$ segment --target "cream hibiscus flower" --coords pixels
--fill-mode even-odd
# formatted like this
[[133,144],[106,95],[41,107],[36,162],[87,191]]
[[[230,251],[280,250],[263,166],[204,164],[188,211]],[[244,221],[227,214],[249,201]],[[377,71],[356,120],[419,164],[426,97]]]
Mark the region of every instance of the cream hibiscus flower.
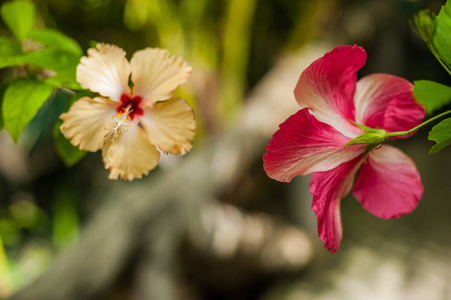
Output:
[[[160,158],[160,151],[176,155],[183,155],[192,148],[191,144],[196,126],[193,110],[183,98],[172,98],[176,88],[187,80],[191,73],[191,69],[183,59],[175,56],[170,56],[167,50],[155,48],[147,48],[136,52],[129,62],[125,56],[125,51],[117,46],[99,43],[96,48],[88,49],[88,56],[82,58],[77,68],[77,80],[82,87],[100,95],[94,98],[84,97],[73,104],[69,111],[60,116],[63,122],[60,128],[65,137],[69,139],[73,145],[83,150],[94,152],[101,149],[105,168],[110,170],[109,179],[115,179],[119,177],[129,180],[141,177],[157,166]],[[131,79],[132,87],[128,86]]]

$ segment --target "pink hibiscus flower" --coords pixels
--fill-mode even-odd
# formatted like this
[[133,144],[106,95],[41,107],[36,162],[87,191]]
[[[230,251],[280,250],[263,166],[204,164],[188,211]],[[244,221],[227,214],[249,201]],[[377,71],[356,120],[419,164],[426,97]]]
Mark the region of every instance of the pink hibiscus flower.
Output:
[[350,192],[356,172],[361,168],[352,192],[365,209],[376,216],[386,219],[399,217],[414,210],[424,192],[420,177],[413,161],[406,154],[394,147],[382,144],[386,138],[375,137],[376,144],[352,144],[351,140],[362,137],[364,126],[372,128],[382,128],[381,132],[392,132],[408,130],[419,124],[424,117],[426,110],[415,101],[412,92],[412,84],[401,78],[386,74],[372,74],[357,81],[356,72],[366,63],[366,54],[362,47],[355,46],[338,46],[321,58],[312,63],[301,75],[294,91],[296,99],[301,108],[297,113],[288,118],[274,135],[263,157],[265,170],[270,178],[289,183],[295,176],[313,173],[310,188],[313,198],[312,209],[317,215],[319,236],[325,243],[325,247],[333,253],[338,250],[342,236],[342,229],[339,205],[342,198]]
[[82,57],[76,73],[77,80],[82,87],[100,95],[94,98],[84,97],[73,104],[68,112],[59,116],[63,121],[60,129],[64,136],[81,149],[94,152],[101,149],[105,167],[110,170],[109,179],[122,178],[128,180],[140,178],[156,167],[160,159],[160,152],[183,155],[192,148],[191,143],[195,133],[196,124],[193,110],[185,100],[173,96],[177,87],[186,82],[191,73],[191,69],[183,59],[175,56],[170,56],[167,50],[155,48],[147,48],[136,52],[128,62],[125,51],[114,45],[100,43],[94,48],[88,49],[88,57]]

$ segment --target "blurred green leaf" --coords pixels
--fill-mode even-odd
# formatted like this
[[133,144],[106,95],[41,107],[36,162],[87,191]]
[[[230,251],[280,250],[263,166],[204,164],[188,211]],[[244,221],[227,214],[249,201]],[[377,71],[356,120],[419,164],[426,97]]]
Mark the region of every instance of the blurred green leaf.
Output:
[[29,201],[25,200],[19,200],[10,205],[8,209],[9,214],[12,220],[21,227],[27,229],[31,231],[42,231],[45,227],[47,221],[47,217],[45,212],[33,203]]
[[443,107],[451,102],[451,87],[431,81],[424,80],[413,81],[414,85],[414,94],[417,100],[424,105],[428,114],[429,114]]
[[412,23],[411,24],[411,28],[419,34],[423,39],[426,43],[428,43],[432,41],[435,34],[436,28],[436,24],[435,20],[436,16],[431,10],[427,9],[424,9],[420,11],[414,16],[414,22],[416,26],[416,28],[414,27]]
[[64,72],[60,72],[55,75],[48,78],[44,80],[44,82],[56,88],[66,88],[74,90],[82,90],[82,88],[79,83],[74,80],[73,72],[71,71],[66,71]]
[[142,0],[130,0],[125,3],[124,14],[124,25],[131,31],[136,31],[142,29],[146,24],[148,20],[149,10],[148,8],[150,1]]
[[59,181],[56,190],[55,197],[53,201],[53,241],[55,246],[60,247],[66,246],[78,238],[79,230],[78,199],[79,201],[80,188],[77,184],[77,180],[71,180],[67,179],[63,181]]
[[27,55],[27,61],[34,64],[39,67],[59,72],[69,71],[73,72],[73,76],[75,81],[75,71],[81,57],[69,52],[63,51],[59,49],[47,48],[39,51],[31,52]]
[[445,147],[449,145],[451,145],[451,117],[440,122],[439,124],[435,125],[429,133],[428,139],[432,141],[435,141],[437,144],[433,146],[429,152],[431,154],[436,153],[441,150]]
[[51,95],[53,91],[53,87],[47,84],[30,77],[31,78],[19,78],[9,83],[6,89],[3,100],[2,107],[3,118],[7,129],[14,142],[16,143],[25,126],[30,122],[45,102]]
[[80,56],[63,50],[52,48],[48,48],[40,51],[32,52],[27,55],[27,61],[39,67],[57,72],[57,74],[45,80],[47,83],[55,87],[63,87],[77,89],[82,89],[76,80],[76,68],[80,60]]
[[21,236],[20,233],[20,229],[13,220],[12,220],[8,218],[4,218],[0,219],[0,235],[2,238],[5,245],[9,246],[15,244],[19,241]]
[[29,32],[28,37],[33,40],[49,47],[59,49],[73,54],[79,57],[83,54],[83,51],[79,44],[75,40],[68,36],[58,31],[50,29],[37,29]]
[[6,37],[0,37],[0,56],[17,55],[23,54],[23,52],[20,46],[15,42],[11,39]]
[[24,54],[22,50],[17,43],[10,39],[5,37],[0,37],[0,68],[3,68],[13,66],[21,65],[25,64],[26,60],[26,56]]
[[20,41],[23,41],[26,37],[29,31],[31,30],[35,23],[35,17],[36,13],[34,4],[30,1],[24,0],[18,0],[16,1],[11,1],[4,3],[1,7],[1,15],[4,22],[13,33],[16,38]]
[[60,127],[63,121],[59,120],[54,124],[53,131],[54,144],[56,151],[58,155],[67,167],[71,167],[80,161],[88,152],[81,150],[77,147],[73,146],[68,139],[66,139],[60,131]]
[[451,40],[450,36],[451,28],[451,1],[447,1],[445,5],[441,9],[438,15],[435,20],[436,20],[436,24],[435,33],[432,42],[441,59],[445,61],[446,64],[451,64]]

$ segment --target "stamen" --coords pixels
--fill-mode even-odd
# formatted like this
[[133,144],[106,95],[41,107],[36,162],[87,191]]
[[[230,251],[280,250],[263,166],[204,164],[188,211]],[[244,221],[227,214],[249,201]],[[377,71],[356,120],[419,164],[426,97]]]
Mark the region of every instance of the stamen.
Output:
[[128,107],[127,108],[116,114],[112,116],[112,119],[115,120],[110,128],[106,128],[104,129],[109,131],[105,136],[103,140],[107,142],[109,139],[112,143],[121,133],[127,132],[131,126],[131,119],[130,114],[133,110]]

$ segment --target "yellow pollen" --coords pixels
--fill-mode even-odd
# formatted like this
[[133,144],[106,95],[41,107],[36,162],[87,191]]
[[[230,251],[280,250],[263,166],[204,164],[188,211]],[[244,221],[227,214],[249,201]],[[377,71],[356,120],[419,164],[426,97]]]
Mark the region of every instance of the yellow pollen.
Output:
[[112,116],[113,122],[111,127],[104,129],[110,131],[105,135],[104,140],[106,141],[110,139],[111,137],[111,142],[113,142],[120,134],[128,131],[132,124],[131,123],[131,119],[129,114],[133,111],[127,107],[128,108]]

